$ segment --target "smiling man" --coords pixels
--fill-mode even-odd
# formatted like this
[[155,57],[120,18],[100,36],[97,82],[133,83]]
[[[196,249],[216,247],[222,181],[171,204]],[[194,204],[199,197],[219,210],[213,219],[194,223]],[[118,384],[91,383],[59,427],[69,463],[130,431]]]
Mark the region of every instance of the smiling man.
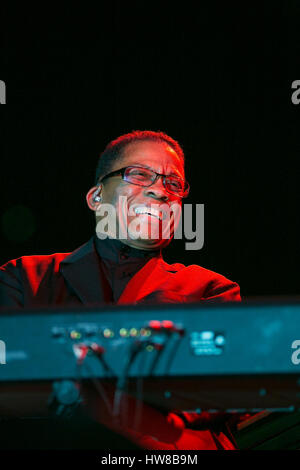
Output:
[[[111,214],[117,218],[114,230],[109,229],[105,231],[102,222],[105,217],[96,216],[97,224],[96,232],[99,238],[103,235],[121,239],[123,243],[134,248],[145,250],[150,250],[162,248],[170,243],[175,227],[175,223],[179,221],[181,202],[183,197],[187,196],[189,188],[188,184],[185,180],[183,152],[179,156],[171,145],[164,140],[132,140],[125,146],[125,136],[111,144],[101,158],[105,158],[109,150],[121,145],[119,158],[112,163],[111,170],[107,175],[99,164],[97,174],[98,184],[87,193],[87,201],[90,209],[97,211],[110,205],[117,210]],[[136,136],[140,136],[144,133],[136,133]],[[99,202],[95,205],[95,196]],[[177,220],[174,222],[174,212]]]
[[[50,255],[26,256],[10,261],[0,268],[0,299],[2,307],[11,306],[25,308],[49,305],[82,305],[167,303],[240,301],[239,286],[222,275],[196,265],[187,266],[177,263],[170,265],[163,260],[162,251],[171,241],[179,221],[182,201],[188,194],[189,186],[186,180],[184,166],[185,160],[183,150],[175,140],[162,132],[144,131],[133,131],[109,143],[100,157],[96,172],[95,184],[86,195],[88,207],[95,212],[96,224],[95,233],[89,241],[72,253],[57,253]],[[230,449],[235,448],[222,432],[210,432],[208,424],[203,430],[203,416],[188,414],[163,416],[157,411],[143,406],[143,427],[139,434],[132,433],[133,438],[147,448],[186,449]],[[111,417],[99,412],[101,404],[96,403],[94,410],[100,421],[110,426]],[[197,422],[202,430],[191,431],[185,427],[197,427]],[[126,436],[131,434],[130,425],[126,431]]]

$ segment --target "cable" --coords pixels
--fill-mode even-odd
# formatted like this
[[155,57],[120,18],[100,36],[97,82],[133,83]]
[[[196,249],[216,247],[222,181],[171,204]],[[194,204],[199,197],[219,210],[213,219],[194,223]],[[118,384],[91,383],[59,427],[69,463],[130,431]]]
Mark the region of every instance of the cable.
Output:
[[[136,404],[134,417],[133,424],[133,430],[138,431],[140,424],[142,416],[143,402],[143,376],[139,374],[137,378],[136,387]],[[144,356],[142,353],[140,356],[140,361],[142,365],[144,361]],[[139,366],[137,370],[140,370]]]
[[[96,389],[103,401],[110,415],[112,415],[112,408],[106,393],[99,380],[93,376],[93,372],[89,364],[85,360],[89,351],[91,351],[100,362],[106,372],[108,371],[111,378],[112,369],[108,366],[106,362],[102,356],[104,349],[100,346],[93,342],[92,345],[87,345],[83,343],[81,344],[76,344],[77,348],[82,350],[82,354],[77,357],[77,376],[79,380],[80,386],[82,388],[82,381],[81,372],[84,367],[89,373],[90,377]],[[73,348],[73,350],[76,357],[76,353]],[[96,346],[100,348],[102,349],[97,349]]]
[[130,369],[135,359],[141,348],[142,343],[136,340],[130,348],[128,357],[122,372],[117,381],[115,393],[114,398],[113,412],[113,416],[115,417],[119,416],[120,410],[121,400],[125,390],[129,374]]
[[168,375],[170,369],[173,361],[174,360],[176,351],[178,350],[179,344],[182,338],[182,336],[178,336],[176,341],[174,342],[173,347],[170,351],[169,356],[169,360],[168,358],[167,363],[163,375]]
[[[143,374],[138,372],[136,387],[136,397],[137,397],[135,413],[134,418],[134,429],[137,430],[139,426],[142,415],[143,401]],[[153,346],[156,350],[156,354],[148,372],[147,376],[152,376],[157,365],[160,357],[167,343],[168,342],[162,343],[164,342],[157,343],[152,339],[141,343],[143,345],[143,349],[139,352],[145,352],[145,348],[149,345]],[[141,354],[141,366],[144,362],[143,359],[145,358]],[[142,367],[137,367],[138,371],[140,371]]]
[[[174,343],[173,349],[171,349],[167,362],[165,370],[164,375],[167,375],[168,371],[175,356],[175,353],[178,348],[178,345],[182,336],[184,335],[184,327],[176,325],[172,321],[166,320],[160,321],[162,322],[156,321],[152,321],[148,323],[151,329],[161,334],[164,334],[164,337],[168,339],[163,342],[157,343],[152,340],[158,350],[158,352],[154,360],[150,369],[150,375],[153,375],[155,369],[157,365],[159,359],[161,355],[162,350],[165,350],[170,340],[170,339],[174,337],[174,333],[177,333],[178,337],[178,341]],[[161,351],[158,348],[159,344],[162,344]]]
[[154,358],[150,367],[148,375],[151,376],[152,376],[157,365],[159,360],[162,353],[165,348],[165,345],[167,344],[167,340],[165,344],[164,342],[163,344],[152,343],[156,350],[156,354]]

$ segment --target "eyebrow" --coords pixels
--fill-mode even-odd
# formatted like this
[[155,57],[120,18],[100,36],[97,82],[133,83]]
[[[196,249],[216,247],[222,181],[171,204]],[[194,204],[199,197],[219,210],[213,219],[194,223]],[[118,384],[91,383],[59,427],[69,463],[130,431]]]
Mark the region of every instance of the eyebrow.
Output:
[[[142,167],[150,169],[150,170],[155,171],[154,169],[147,165],[143,164],[139,164],[135,165],[130,165],[133,166]],[[171,173],[165,176],[172,176],[182,179],[185,179],[178,175],[180,174],[172,173]]]

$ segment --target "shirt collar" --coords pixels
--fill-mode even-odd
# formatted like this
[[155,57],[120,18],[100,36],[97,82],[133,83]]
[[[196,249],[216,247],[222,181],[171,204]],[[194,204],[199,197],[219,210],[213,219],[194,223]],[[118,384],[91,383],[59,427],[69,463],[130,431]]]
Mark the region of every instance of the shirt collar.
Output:
[[161,249],[151,250],[147,250],[137,249],[125,244],[119,240],[110,238],[100,239],[94,234],[94,241],[96,249],[101,258],[112,261],[118,263],[128,259],[132,260],[135,258],[140,260],[145,259],[147,260],[153,257],[157,256],[161,256]]

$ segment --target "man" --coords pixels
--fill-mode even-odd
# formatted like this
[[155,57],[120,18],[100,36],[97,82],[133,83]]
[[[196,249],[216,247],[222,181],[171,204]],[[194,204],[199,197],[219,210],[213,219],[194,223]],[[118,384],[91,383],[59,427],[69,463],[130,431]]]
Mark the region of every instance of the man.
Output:
[[[148,131],[134,131],[110,142],[100,157],[96,173],[96,184],[88,192],[86,198],[88,206],[96,215],[96,236],[71,254],[63,253],[41,256],[26,256],[9,262],[0,268],[0,299],[3,306],[28,307],[50,305],[87,305],[109,303],[126,304],[210,301],[216,302],[240,301],[239,286],[219,274],[196,265],[187,266],[177,263],[170,265],[164,262],[161,251],[171,240],[179,220],[178,213],[170,208],[182,207],[182,199],[188,194],[189,186],[185,179],[184,154],[178,143],[164,133]],[[143,411],[142,428],[135,434],[128,425],[124,433],[146,448],[203,449],[234,448],[223,433],[209,431],[209,425],[202,431],[190,431],[187,427],[197,428],[197,421],[203,428],[203,417],[188,414],[179,416],[171,413],[166,417],[145,405]],[[99,413],[99,419],[109,426],[111,420],[104,412]],[[100,209],[104,207],[114,209],[109,218]],[[95,415],[102,406],[94,403]],[[163,236],[166,230],[171,234],[167,238]]]

